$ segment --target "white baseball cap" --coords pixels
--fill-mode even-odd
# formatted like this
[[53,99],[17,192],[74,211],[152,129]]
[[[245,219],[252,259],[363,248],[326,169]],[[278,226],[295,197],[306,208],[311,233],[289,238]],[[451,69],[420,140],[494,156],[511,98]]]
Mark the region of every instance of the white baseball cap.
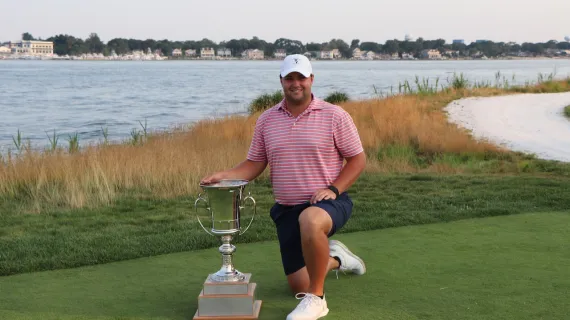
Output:
[[281,65],[280,74],[283,78],[287,75],[292,72],[299,72],[304,76],[309,78],[312,73],[312,68],[311,64],[309,60],[306,56],[299,54],[295,54],[286,56]]

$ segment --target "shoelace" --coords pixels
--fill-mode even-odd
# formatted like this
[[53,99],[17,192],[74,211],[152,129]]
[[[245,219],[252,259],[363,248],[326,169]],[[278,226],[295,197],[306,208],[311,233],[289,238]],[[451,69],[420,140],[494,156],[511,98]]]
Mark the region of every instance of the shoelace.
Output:
[[345,274],[347,273],[343,270],[345,269],[338,268],[333,270],[335,271],[337,280],[339,279],[338,274],[339,274],[339,270],[343,272],[343,274],[347,275]]
[[308,293],[298,293],[295,295],[295,299],[302,300],[298,307],[296,307],[300,310],[305,310],[310,304],[314,302],[318,302],[319,301],[315,299],[320,299],[320,298],[312,294]]

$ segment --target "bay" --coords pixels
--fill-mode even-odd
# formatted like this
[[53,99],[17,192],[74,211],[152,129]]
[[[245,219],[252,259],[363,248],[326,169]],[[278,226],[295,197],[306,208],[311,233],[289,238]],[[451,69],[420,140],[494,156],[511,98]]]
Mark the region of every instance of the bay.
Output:
[[[20,129],[23,139],[29,139],[34,148],[49,147],[49,136],[55,131],[59,138],[59,145],[65,146],[70,135],[78,134],[79,146],[103,140],[102,128],[107,128],[110,141],[121,141],[129,138],[132,130],[142,130],[140,123],[147,123],[147,130],[164,130],[204,119],[233,114],[245,114],[249,103],[258,95],[280,90],[279,75],[280,61],[54,61],[0,60],[0,154],[16,149],[12,140]],[[557,78],[570,76],[570,59],[544,59],[540,60],[400,61],[312,61],[315,77],[313,91],[320,99],[335,91],[343,91],[353,99],[376,98],[379,91],[387,92],[398,90],[398,84],[407,81],[414,82],[416,77],[429,79],[432,85],[439,77],[439,84],[445,86],[454,73],[462,73],[471,81],[490,81],[494,84],[497,72],[512,84],[523,84],[527,81],[537,81],[539,73],[546,74],[556,73]]]

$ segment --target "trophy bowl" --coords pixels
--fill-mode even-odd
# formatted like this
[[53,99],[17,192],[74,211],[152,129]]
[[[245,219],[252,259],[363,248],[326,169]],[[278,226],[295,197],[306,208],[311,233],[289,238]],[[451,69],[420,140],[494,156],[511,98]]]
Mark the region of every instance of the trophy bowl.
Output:
[[[244,198],[244,191],[249,181],[237,179],[233,180],[229,179],[209,184],[199,184],[206,196],[204,198],[200,192],[195,202],[196,216],[201,227],[210,235],[221,237],[222,244],[219,248],[219,251],[222,255],[222,266],[220,270],[210,276],[212,281],[221,282],[243,281],[245,277],[242,273],[235,269],[233,264],[232,257],[236,249],[231,243],[233,236],[243,234],[248,230],[256,215],[256,204],[254,198],[249,194]],[[241,216],[242,212],[245,208],[244,204],[249,201],[252,203],[253,214],[247,226],[242,225]],[[200,209],[198,203],[203,202],[205,206],[207,220],[203,223],[199,213]]]

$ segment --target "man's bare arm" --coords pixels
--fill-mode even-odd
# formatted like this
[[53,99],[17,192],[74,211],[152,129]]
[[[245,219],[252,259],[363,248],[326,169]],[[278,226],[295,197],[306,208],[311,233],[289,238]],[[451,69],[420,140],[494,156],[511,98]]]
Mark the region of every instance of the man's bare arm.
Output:
[[333,186],[337,188],[340,194],[341,193],[349,189],[352,184],[356,181],[362,172],[365,168],[366,164],[366,157],[364,152],[362,152],[350,158],[346,158],[347,163],[343,168],[340,173],[336,180],[334,181]]
[[267,161],[263,161],[257,162],[258,161],[245,160],[233,168],[225,171],[217,172],[213,174],[203,178],[201,181],[202,184],[207,184],[217,182],[224,179],[242,179],[250,181],[258,177],[265,169],[267,165]]

